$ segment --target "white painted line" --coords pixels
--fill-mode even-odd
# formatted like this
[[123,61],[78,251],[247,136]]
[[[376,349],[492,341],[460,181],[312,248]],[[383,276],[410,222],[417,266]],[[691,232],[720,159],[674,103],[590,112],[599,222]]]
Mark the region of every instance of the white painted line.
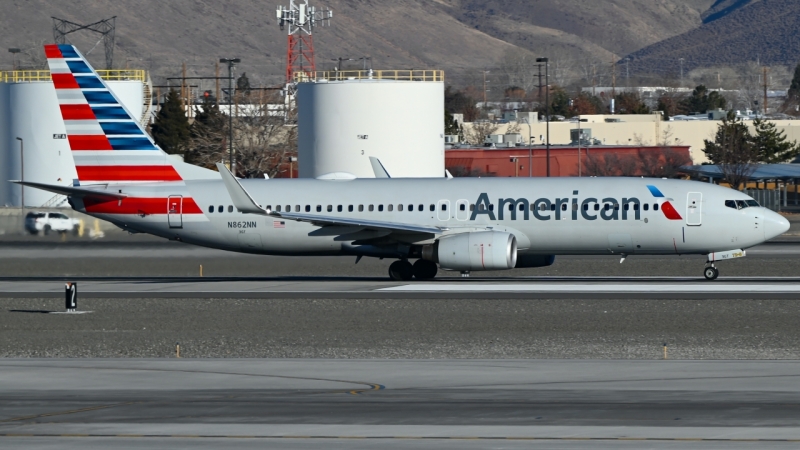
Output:
[[479,284],[466,283],[454,284],[412,284],[378,289],[378,291],[441,292],[506,292],[510,291],[521,292],[588,292],[592,293],[609,292],[641,292],[645,293],[658,292],[703,293],[728,293],[755,292],[800,293],[800,284],[724,284],[711,282],[700,284],[625,284],[621,285],[605,284]]

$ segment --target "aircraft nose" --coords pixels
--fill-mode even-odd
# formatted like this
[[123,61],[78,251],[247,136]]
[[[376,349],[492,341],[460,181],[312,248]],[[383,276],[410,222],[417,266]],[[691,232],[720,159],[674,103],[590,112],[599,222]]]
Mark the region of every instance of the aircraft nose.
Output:
[[764,219],[764,227],[765,239],[768,240],[778,236],[788,231],[790,227],[789,221],[784,217],[772,211],[767,210]]

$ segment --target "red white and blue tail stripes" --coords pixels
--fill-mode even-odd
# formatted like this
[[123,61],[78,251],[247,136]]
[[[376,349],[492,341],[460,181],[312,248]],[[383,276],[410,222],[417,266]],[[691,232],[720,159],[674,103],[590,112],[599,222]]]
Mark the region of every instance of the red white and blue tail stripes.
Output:
[[80,184],[157,182],[162,181],[180,181],[181,177],[168,160],[166,153],[159,149],[136,120],[113,93],[73,45],[46,45],[45,50],[72,154],[75,162]]

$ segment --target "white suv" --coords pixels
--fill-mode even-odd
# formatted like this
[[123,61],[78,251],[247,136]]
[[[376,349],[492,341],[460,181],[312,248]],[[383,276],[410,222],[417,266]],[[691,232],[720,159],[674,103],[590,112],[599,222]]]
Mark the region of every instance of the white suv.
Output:
[[31,212],[26,215],[25,222],[25,229],[30,233],[35,235],[43,231],[46,236],[51,231],[56,231],[61,233],[65,233],[71,231],[77,231],[77,226],[80,220],[70,218],[63,213],[43,212]]

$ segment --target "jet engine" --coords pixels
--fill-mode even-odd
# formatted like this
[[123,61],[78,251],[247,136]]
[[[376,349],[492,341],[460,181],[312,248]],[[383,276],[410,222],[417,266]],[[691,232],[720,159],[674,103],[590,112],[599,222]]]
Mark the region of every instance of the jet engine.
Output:
[[421,258],[436,262],[444,269],[466,271],[499,270],[513,269],[517,261],[517,243],[514,234],[503,232],[484,231],[486,232],[473,232],[458,234],[441,238],[434,245],[424,246]]

